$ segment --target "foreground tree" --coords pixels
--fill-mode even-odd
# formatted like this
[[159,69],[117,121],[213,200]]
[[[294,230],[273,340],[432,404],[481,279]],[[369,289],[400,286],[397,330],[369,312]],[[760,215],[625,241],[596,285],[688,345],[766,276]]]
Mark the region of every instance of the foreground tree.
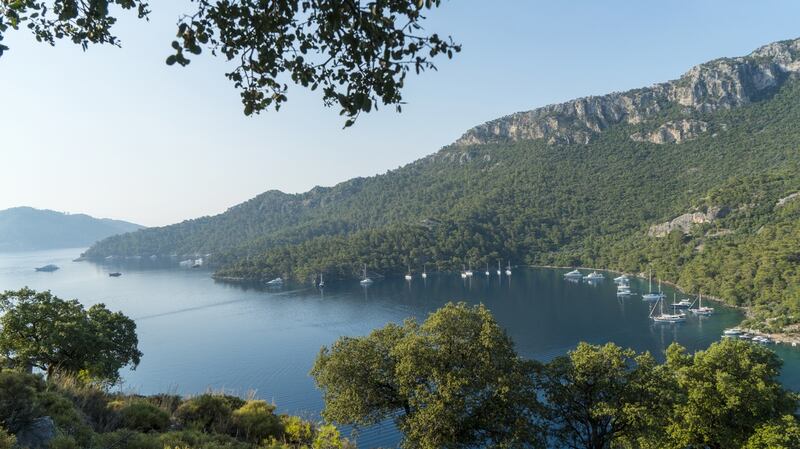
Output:
[[112,313],[102,304],[93,305],[87,310],[76,300],[64,300],[52,295],[49,291],[39,292],[26,288],[18,291],[6,291],[0,295],[0,309],[4,314],[0,319],[0,352],[13,367],[25,368],[36,367],[46,372],[48,376],[59,373],[86,375],[92,379],[114,383],[119,379],[119,370],[125,366],[137,367],[142,354],[139,350],[135,322],[119,312]]
[[[441,0],[269,0],[193,0],[197,10],[183,16],[179,21],[176,41],[171,42],[174,53],[167,58],[167,64],[189,65],[187,54],[199,55],[204,48],[235,63],[235,68],[226,75],[239,90],[246,115],[272,107],[278,110],[287,99],[288,81],[312,90],[321,89],[325,106],[336,105],[347,118],[344,126],[351,126],[361,112],[369,112],[380,104],[393,105],[400,111],[402,100],[401,92],[407,74],[436,68],[432,60],[442,53],[450,57],[461,49],[459,45],[434,33],[428,34],[423,31],[424,12],[440,5]],[[0,3],[0,41],[7,30],[25,26],[33,32],[37,40],[54,44],[57,39],[67,38],[87,49],[89,44],[120,44],[111,31],[117,19],[112,15],[112,8],[135,10],[139,18],[146,18],[150,12],[148,3],[142,0],[5,0]],[[0,56],[9,48],[0,44]]]
[[[682,347],[674,343],[667,351],[667,367],[679,392],[667,429],[672,447],[721,449],[742,447],[760,426],[780,421],[783,416],[793,414],[798,408],[797,397],[783,388],[778,379],[782,362],[775,353],[765,347],[736,339],[726,339],[711,345],[707,350],[688,355]],[[771,428],[761,429],[761,433],[769,433]]]
[[323,417],[333,422],[355,425],[368,425],[392,418],[404,435],[403,446],[407,448],[540,447],[537,422],[538,404],[531,376],[533,365],[520,359],[515,352],[511,341],[485,307],[450,303],[431,315],[421,325],[409,320],[401,326],[391,324],[364,337],[356,338],[342,337],[330,348],[322,349],[311,372],[326,399]]
[[538,385],[545,398],[545,416],[550,425],[550,438],[555,447],[590,449],[604,449],[628,443],[633,446],[641,446],[640,439],[655,432],[666,417],[669,409],[669,394],[659,368],[653,357],[649,353],[637,354],[631,349],[625,350],[611,343],[601,346],[580,343],[575,350],[542,366],[537,375]]
[[759,426],[754,433],[748,440],[743,449],[793,449],[800,448],[800,423],[797,417],[790,415],[786,415],[779,420]]

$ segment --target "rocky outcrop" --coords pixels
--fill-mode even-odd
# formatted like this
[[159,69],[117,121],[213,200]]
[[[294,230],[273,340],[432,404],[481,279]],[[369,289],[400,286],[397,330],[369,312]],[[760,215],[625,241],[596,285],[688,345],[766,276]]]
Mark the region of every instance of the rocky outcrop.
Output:
[[710,223],[717,219],[725,216],[728,212],[728,208],[712,207],[706,212],[697,212],[684,214],[679,216],[668,222],[652,225],[648,231],[648,236],[653,237],[663,237],[675,230],[679,230],[685,234],[689,233],[694,225],[708,223]]
[[631,140],[642,142],[646,141],[657,144],[674,143],[680,143],[695,138],[699,135],[708,131],[708,123],[699,120],[689,119],[674,121],[670,121],[660,126],[656,130],[646,133],[636,133],[630,136]]
[[[601,96],[586,97],[529,111],[512,114],[483,124],[471,129],[454,143],[459,146],[538,139],[544,139],[548,144],[567,143],[587,143],[609,127],[619,124],[638,124],[657,117],[664,110],[678,106],[688,117],[695,113],[710,113],[722,109],[728,109],[748,104],[767,96],[788,79],[800,77],[800,39],[769,44],[744,57],[719,59],[694,67],[679,79],[645,88]],[[667,126],[662,137],[667,139],[684,126],[683,120]],[[696,130],[697,124],[690,120],[684,120]]]
[[796,192],[778,200],[776,204],[776,207],[781,207],[785,205],[789,202],[795,199],[800,198],[800,192]]
[[16,434],[17,446],[21,448],[32,449],[45,449],[49,447],[49,442],[56,437],[56,427],[54,421],[48,415],[34,420],[27,426],[22,429]]

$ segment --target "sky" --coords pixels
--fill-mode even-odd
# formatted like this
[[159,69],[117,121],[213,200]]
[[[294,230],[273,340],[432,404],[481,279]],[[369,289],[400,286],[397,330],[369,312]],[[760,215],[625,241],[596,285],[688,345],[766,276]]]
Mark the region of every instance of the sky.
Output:
[[441,149],[473,126],[501,116],[583,96],[630,89],[677,78],[694,65],[719,57],[744,55],[768,42],[800,37],[800,1],[780,1],[694,0],[655,2],[603,0],[540,1],[530,0],[443,0],[440,8],[427,14],[426,31],[453,36],[464,48],[453,60],[437,60],[438,70],[409,79],[403,95],[407,103],[399,115],[390,106],[360,117],[355,126],[346,130],[336,108],[324,108],[319,96],[292,85],[282,111],[244,117],[238,93],[224,76],[227,63],[204,52],[185,68],[165,66],[178,16],[192,10],[185,0],[151,0],[152,14],[147,23],[125,13],[116,30],[123,48],[93,46],[86,52],[66,41],[53,47],[35,42],[25,30],[7,32],[4,43],[12,48],[0,58],[0,208],[27,206],[127,220],[153,227],[221,212],[264,191],[304,192],[317,185],[330,186],[354,177],[384,173]]

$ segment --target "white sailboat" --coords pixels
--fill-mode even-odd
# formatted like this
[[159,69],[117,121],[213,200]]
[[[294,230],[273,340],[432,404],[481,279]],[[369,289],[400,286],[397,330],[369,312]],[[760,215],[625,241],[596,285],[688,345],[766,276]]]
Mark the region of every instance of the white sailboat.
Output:
[[512,274],[511,266],[510,263],[510,259],[508,262],[508,265],[505,271],[505,274],[509,276]]
[[691,312],[696,315],[706,316],[710,315],[714,313],[714,308],[702,306],[702,293],[700,293],[698,298],[699,304],[697,308],[690,309]]
[[486,269],[485,274],[487,277],[490,276],[489,265],[487,261],[486,265]]
[[363,286],[369,285],[373,283],[373,281],[368,277],[367,276],[367,268],[366,264],[364,264],[363,273],[363,277],[360,283]]
[[318,286],[320,288],[324,288],[325,284],[323,279],[323,275],[324,274],[320,273],[320,280]]
[[412,276],[410,268],[410,266],[409,265],[407,274],[405,276],[405,280],[409,281],[412,280]]
[[462,267],[461,278],[464,279],[467,277],[466,270],[464,266],[462,264]]
[[502,275],[501,267],[500,264],[501,264],[500,260],[498,260],[497,275],[500,276]]
[[652,314],[656,307],[655,304],[651,313],[651,317],[655,323],[663,323],[672,324],[686,321],[686,315],[682,313],[677,314],[673,314],[665,313],[663,309],[664,300],[662,297],[659,301],[660,307],[660,314],[654,316]]
[[469,267],[465,272],[466,276],[471,277],[473,276],[473,271],[471,269],[471,262],[469,266]]
[[426,266],[424,263],[423,267],[423,271],[421,275],[422,278],[425,279],[427,278]]
[[659,292],[654,292],[652,288],[652,268],[649,274],[649,293],[642,295],[642,299],[648,301],[658,301],[663,299],[663,295],[660,291],[660,286],[659,288]]

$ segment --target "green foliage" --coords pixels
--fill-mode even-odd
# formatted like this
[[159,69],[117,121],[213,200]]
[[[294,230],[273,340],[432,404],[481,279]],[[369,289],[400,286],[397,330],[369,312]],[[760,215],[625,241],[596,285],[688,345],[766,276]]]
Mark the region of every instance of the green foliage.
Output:
[[208,393],[191,398],[179,406],[174,415],[183,426],[208,432],[228,433],[231,428],[232,415],[234,410],[240,408],[245,405],[245,401],[239,398],[231,396],[214,394]]
[[743,447],[743,449],[791,449],[800,447],[800,423],[796,417],[792,415],[785,415],[779,420],[759,426]]
[[44,389],[44,383],[41,377],[18,372],[5,370],[0,372],[0,427],[4,428],[11,432],[15,433],[39,416],[41,411],[36,399],[37,395]]
[[765,347],[734,339],[726,339],[713,345],[688,357],[675,343],[669,352],[666,365],[679,392],[666,430],[675,448],[696,447],[725,448],[741,447],[759,426],[795,412],[798,405],[797,398],[782,387],[778,380],[781,362],[777,355]]
[[313,442],[314,438],[314,429],[313,424],[297,416],[282,416],[281,420],[284,430],[283,440],[291,446],[307,446]]
[[530,376],[532,365],[518,358],[508,337],[483,306],[470,307],[462,303],[450,304],[430,315],[421,326],[410,320],[401,326],[391,324],[362,338],[340,338],[330,349],[322,348],[311,373],[322,390],[326,404],[323,416],[334,422],[350,424],[370,424],[392,417],[404,435],[404,446],[418,448],[446,448],[492,446],[536,445],[533,422],[537,403]]
[[[255,0],[241,0],[233,4],[208,0],[195,0],[196,11],[179,17],[177,39],[171,43],[174,53],[166,58],[167,65],[189,65],[187,54],[199,55],[203,48],[234,62],[234,69],[226,75],[240,92],[246,116],[273,107],[277,110],[287,99],[288,81],[311,90],[321,89],[324,105],[340,107],[340,114],[347,116],[345,127],[352,125],[361,112],[369,112],[380,104],[395,106],[399,113],[402,100],[401,91],[408,73],[434,69],[433,59],[442,54],[450,58],[461,49],[460,45],[435,33],[426,33],[422,26],[425,11],[440,6],[440,0],[397,0],[378,2],[334,2],[322,0],[296,0],[267,3]],[[147,18],[149,5],[142,0],[101,0],[86,2],[71,0],[22,0],[0,3],[0,42],[9,26],[15,30],[25,22],[38,40],[54,44],[56,39],[68,38],[86,48],[91,43],[120,44],[111,31],[117,19],[109,12],[112,6],[137,10],[139,18]],[[9,48],[0,44],[0,56]]]
[[565,356],[558,357],[540,368],[537,374],[537,383],[545,399],[544,415],[550,426],[550,436],[556,447],[573,447],[602,448],[613,447],[625,442],[637,447],[640,439],[658,432],[665,421],[659,417],[666,417],[674,397],[674,392],[650,353],[636,354],[632,349],[625,350],[611,343],[601,346],[580,343],[577,348]]
[[245,440],[257,443],[270,437],[277,437],[281,435],[283,428],[279,417],[274,414],[275,406],[267,403],[262,400],[251,400],[246,402],[243,406],[235,410],[232,415],[232,426],[233,430],[236,435],[241,435]]
[[50,416],[53,420],[60,431],[77,442],[82,447],[87,447],[89,446],[94,434],[93,430],[79,409],[75,406],[71,400],[54,391],[46,391],[41,393],[37,396],[36,401],[41,405],[42,411],[42,416]]
[[135,322],[119,312],[113,313],[107,310],[103,304],[96,304],[87,310],[76,300],[64,300],[52,295],[49,291],[39,292],[25,288],[18,291],[6,291],[0,295],[0,309],[6,313],[0,318],[0,353],[15,366],[22,368],[33,366],[46,371],[49,377],[57,373],[80,374],[112,383],[118,380],[120,368],[129,365],[134,368],[138,365],[142,353],[137,349],[138,341]]
[[4,428],[0,427],[0,449],[13,449],[16,442],[16,438],[12,435],[7,432]]
[[73,437],[69,436],[61,435],[57,435],[54,439],[50,441],[48,449],[81,449],[87,446],[81,446]]
[[162,432],[168,429],[170,422],[170,414],[155,405],[142,401],[135,401],[129,403],[122,407],[119,411],[122,426],[128,429],[144,432],[148,432],[153,431],[158,432]]

